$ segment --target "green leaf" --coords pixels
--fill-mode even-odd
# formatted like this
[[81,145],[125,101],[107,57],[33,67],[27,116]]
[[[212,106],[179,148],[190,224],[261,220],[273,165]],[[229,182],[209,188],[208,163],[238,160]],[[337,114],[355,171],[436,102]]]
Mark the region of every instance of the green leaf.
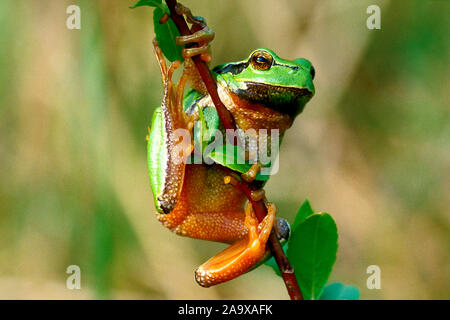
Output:
[[161,2],[163,0],[140,0],[135,4],[129,8],[134,8],[138,7],[145,6],[155,7],[153,14],[154,31],[156,35],[156,39],[160,48],[167,59],[172,62],[176,60],[183,61],[182,52],[182,46],[178,46],[175,41],[175,37],[181,35],[172,19],[168,19],[167,23],[160,24],[159,22],[164,14],[171,14],[166,4]]
[[165,4],[163,4],[163,8],[159,7],[155,8],[153,15],[154,28],[156,35],[156,39],[159,45],[165,56],[168,60],[172,62],[176,60],[183,61],[182,52],[182,46],[178,46],[175,41],[175,37],[180,35],[180,34],[175,24],[171,18],[166,23],[162,24],[159,23],[160,20],[165,13],[169,13],[169,10]]
[[289,242],[289,246],[287,252],[289,260],[294,267],[296,276],[305,299],[310,299],[314,300],[319,298],[331,272],[333,266],[336,259],[338,234],[336,225],[332,217],[326,213],[317,213],[311,215],[301,222],[293,232]]
[[215,133],[219,126],[220,119],[215,108],[208,106],[204,108],[198,107],[199,120],[195,122],[194,129],[194,138],[195,146],[201,147],[201,153],[203,154],[207,146],[213,141]]
[[349,285],[345,285],[339,282],[338,282],[327,285],[324,289],[320,297],[320,300],[359,300],[360,294],[359,290],[355,286]]
[[[242,155],[243,154],[241,146],[227,144],[219,146],[214,149],[207,156],[215,162],[233,170],[241,173],[245,173],[251,168],[252,164],[245,160]],[[270,177],[270,175],[264,175],[259,172],[256,176],[255,180],[264,181],[268,180]]]
[[139,0],[137,3],[131,6],[130,7],[130,8],[134,8],[142,6],[160,7],[162,7],[162,0]]
[[292,230],[294,231],[298,225],[302,222],[309,216],[313,214],[314,212],[310,204],[309,200],[305,200],[299,209],[296,215],[294,222],[292,226]]

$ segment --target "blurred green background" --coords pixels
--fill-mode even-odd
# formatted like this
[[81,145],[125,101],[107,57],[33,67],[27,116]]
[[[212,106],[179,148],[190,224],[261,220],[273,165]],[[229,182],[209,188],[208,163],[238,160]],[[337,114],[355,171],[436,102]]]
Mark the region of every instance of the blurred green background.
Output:
[[[221,249],[224,245],[179,237],[163,227],[155,218],[146,165],[146,135],[152,112],[160,103],[162,95],[159,71],[152,50],[152,8],[127,9],[134,1],[1,0],[0,8],[0,298],[26,298],[249,299],[288,299],[283,282],[266,266],[232,281],[209,289],[200,288],[194,281],[193,270]],[[449,70],[450,2],[412,0],[376,1],[381,8],[381,30],[368,30],[366,8],[375,1],[327,0],[274,0],[270,1],[250,0],[184,0],[195,14],[204,16],[217,35],[213,43],[213,65],[245,58],[256,47],[270,47],[285,59],[304,57],[312,61],[316,69],[316,95],[286,135],[280,154],[280,170],[267,185],[267,196],[279,206],[279,215],[292,220],[300,204],[308,197],[315,210],[332,213],[339,228],[339,252],[331,279],[358,286],[362,299],[450,299],[449,196],[450,185]],[[81,267],[81,290],[67,290],[65,268],[73,264]],[[377,264],[381,269],[381,290],[369,290],[366,286],[366,267]],[[71,3],[81,6],[81,30],[68,30],[66,9]]]

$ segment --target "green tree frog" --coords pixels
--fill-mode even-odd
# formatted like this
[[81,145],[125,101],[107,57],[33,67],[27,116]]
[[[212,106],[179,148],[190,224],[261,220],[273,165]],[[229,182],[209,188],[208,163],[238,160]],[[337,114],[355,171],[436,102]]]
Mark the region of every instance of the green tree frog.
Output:
[[[273,226],[277,226],[276,211],[274,204],[267,203],[268,214],[262,222],[258,221],[244,194],[231,183],[226,183],[229,175],[217,165],[205,163],[187,163],[195,151],[197,142],[193,128],[203,123],[203,127],[223,129],[210,97],[189,57],[200,52],[182,51],[185,58],[183,74],[176,85],[172,81],[173,71],[181,65],[177,60],[167,67],[162,53],[155,40],[155,51],[161,71],[164,90],[162,105],[154,113],[148,139],[148,165],[157,218],[168,228],[180,235],[195,238],[232,244],[195,270],[195,279],[202,286],[207,287],[230,280],[246,272],[260,262],[266,254],[266,243]],[[255,49],[245,60],[223,64],[213,69],[212,73],[217,82],[219,97],[231,114],[238,128],[244,130],[277,129],[281,137],[315,93],[313,81],[315,70],[307,59],[286,60],[279,57],[270,49]],[[188,132],[188,139],[183,139],[173,132]],[[184,94],[185,82],[190,82],[191,90]],[[203,39],[199,36],[188,39],[198,43]],[[243,136],[244,140],[256,140],[257,136]],[[249,175],[256,179],[257,170]]]

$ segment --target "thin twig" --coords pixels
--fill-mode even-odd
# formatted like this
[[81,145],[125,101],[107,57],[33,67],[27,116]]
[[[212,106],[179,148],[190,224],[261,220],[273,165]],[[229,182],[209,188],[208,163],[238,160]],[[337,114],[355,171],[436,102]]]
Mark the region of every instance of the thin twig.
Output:
[[[199,55],[191,57],[194,62],[207,89],[216,108],[219,116],[223,124],[225,129],[234,129],[236,128],[234,120],[220,99],[217,90],[217,85],[211,75],[208,67],[204,61],[203,62]],[[176,4],[176,0],[166,0],[166,2],[170,11],[170,16],[174,22],[182,36],[192,34],[183,16],[177,14],[175,8]]]
[[[303,297],[294,273],[294,270],[284,252],[274,229],[273,228],[268,241],[269,248],[277,263],[291,300],[303,300]],[[253,201],[252,192],[258,190],[259,187],[241,180],[239,180],[239,175],[234,171],[226,167],[216,164],[220,168],[230,175],[234,175],[237,179],[235,186],[243,192],[251,203],[256,216],[261,222],[267,214],[267,210],[263,200]]]
[[[301,292],[293,270],[285,254],[274,230],[272,230],[268,242],[269,247],[277,263],[291,300],[303,300]],[[235,130],[236,126],[233,118],[230,112],[226,108],[220,99],[217,90],[217,85],[211,74],[209,69],[205,62],[197,55],[192,58],[215,106],[221,121],[226,129],[231,129]],[[244,193],[251,203],[256,216],[261,222],[267,214],[267,210],[263,200],[258,201],[254,201],[251,196],[251,192],[260,189],[256,185],[239,180],[237,187]],[[183,16],[177,14],[175,7],[178,1],[174,0],[165,0],[171,13],[170,16],[174,22],[182,36],[188,35],[192,34]],[[232,169],[220,166],[222,169],[231,174],[236,174]]]

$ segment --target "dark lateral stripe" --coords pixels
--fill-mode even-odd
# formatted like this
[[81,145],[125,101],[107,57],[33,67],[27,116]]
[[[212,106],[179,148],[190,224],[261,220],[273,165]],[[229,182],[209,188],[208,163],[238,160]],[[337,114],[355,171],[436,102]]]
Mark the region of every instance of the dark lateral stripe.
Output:
[[261,83],[245,82],[247,89],[245,90],[237,90],[240,92],[234,92],[242,98],[246,98],[249,100],[253,100],[261,102],[265,101],[273,96],[277,97],[276,96],[280,94],[289,93],[295,96],[300,97],[309,96],[313,94],[309,90],[305,88],[301,88],[284,86],[280,86]]
[[298,70],[299,68],[299,66],[288,65],[286,64],[282,64],[275,62],[274,61],[274,65],[286,67],[294,70]]
[[213,71],[219,74],[230,73],[235,75],[240,73],[248,66],[249,62],[247,61],[245,62],[231,63],[224,66],[219,66],[214,68]]

